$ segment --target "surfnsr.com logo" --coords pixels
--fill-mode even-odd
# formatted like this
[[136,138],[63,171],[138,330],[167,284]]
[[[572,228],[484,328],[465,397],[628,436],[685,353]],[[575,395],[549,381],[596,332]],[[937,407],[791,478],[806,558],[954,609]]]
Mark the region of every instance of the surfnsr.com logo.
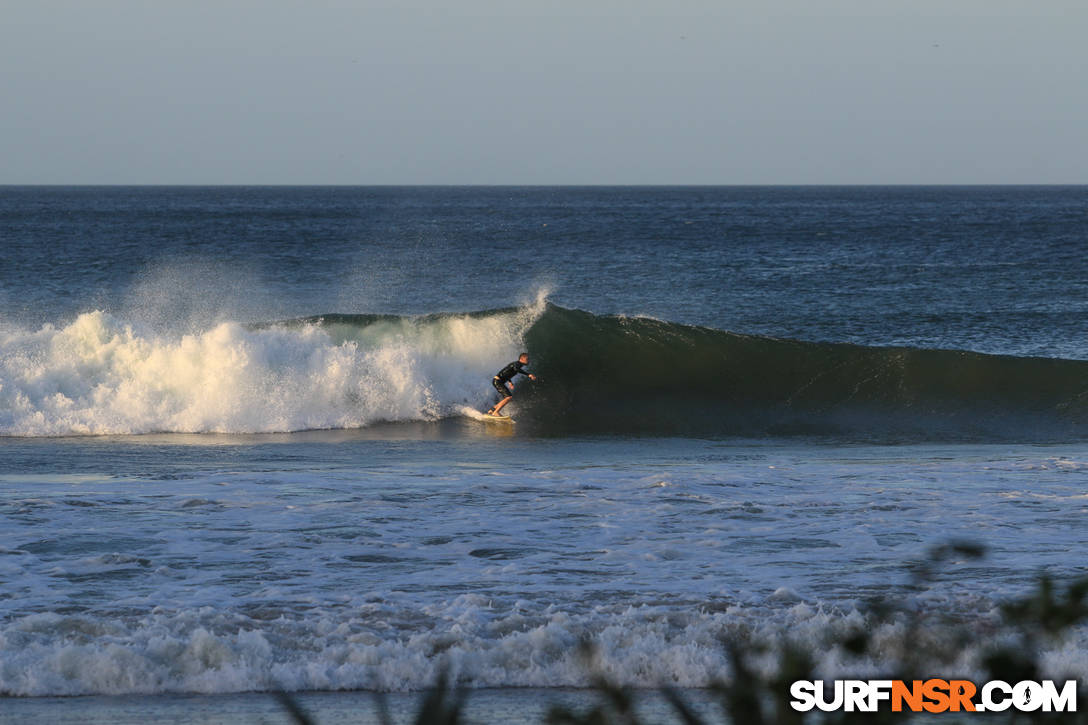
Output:
[[790,705],[795,711],[806,712],[815,708],[827,712],[840,710],[863,712],[873,712],[887,708],[894,712],[906,711],[935,713],[950,712],[998,712],[1013,709],[1023,712],[1076,712],[1077,684],[1075,680],[1065,681],[1060,687],[1053,681],[1023,681],[1013,684],[998,680],[986,682],[980,687],[967,680],[927,679],[922,680],[835,680],[832,688],[825,688],[824,681],[797,681],[792,683]]

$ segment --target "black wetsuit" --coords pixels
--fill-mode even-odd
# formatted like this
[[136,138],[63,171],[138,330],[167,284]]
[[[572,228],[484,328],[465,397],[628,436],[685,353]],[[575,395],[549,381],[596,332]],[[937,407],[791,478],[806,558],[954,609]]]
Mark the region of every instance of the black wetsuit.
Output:
[[526,364],[519,361],[514,361],[506,366],[493,377],[493,385],[503,398],[508,397],[514,394],[506,387],[506,383],[519,374],[528,376],[530,374],[524,369]]

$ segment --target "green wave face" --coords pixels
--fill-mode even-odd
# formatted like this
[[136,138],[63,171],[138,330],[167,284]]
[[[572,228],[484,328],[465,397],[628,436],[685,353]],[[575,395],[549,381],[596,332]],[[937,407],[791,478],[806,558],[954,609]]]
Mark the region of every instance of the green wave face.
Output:
[[1088,403],[1088,361],[996,356],[963,351],[859,346],[755,337],[643,318],[606,317],[551,306],[529,330],[525,339],[543,380],[531,393],[533,417],[551,428],[594,432],[698,433],[754,436],[777,435],[983,439],[1024,439],[1085,438]]

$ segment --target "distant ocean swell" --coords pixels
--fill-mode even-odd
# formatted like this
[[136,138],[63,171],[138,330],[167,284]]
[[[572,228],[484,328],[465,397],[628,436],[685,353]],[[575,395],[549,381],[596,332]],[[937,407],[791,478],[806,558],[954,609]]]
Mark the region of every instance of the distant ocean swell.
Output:
[[523,387],[515,409],[525,429],[540,433],[635,433],[938,438],[1037,440],[1053,438],[1082,439],[1088,435],[1088,361],[996,356],[969,352],[814,343],[749,336],[638,317],[601,316],[548,304],[542,297],[524,307],[469,313],[420,316],[332,315],[261,325],[223,323],[198,333],[173,336],[127,323],[103,312],[85,313],[69,324],[31,331],[0,326],[0,435],[35,436],[200,432],[246,433],[363,427],[385,421],[430,421],[461,416],[490,402],[490,376],[523,349],[529,349],[540,382]]

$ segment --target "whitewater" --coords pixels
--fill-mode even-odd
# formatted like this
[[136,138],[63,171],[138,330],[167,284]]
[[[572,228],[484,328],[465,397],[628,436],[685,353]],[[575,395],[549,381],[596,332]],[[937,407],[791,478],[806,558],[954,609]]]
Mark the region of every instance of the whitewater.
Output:
[[377,422],[435,420],[486,404],[486,387],[497,361],[517,358],[525,331],[543,311],[544,293],[535,304],[485,316],[445,316],[438,319],[384,319],[343,331],[343,326],[323,326],[320,320],[255,327],[227,321],[200,332],[173,336],[132,324],[101,311],[80,314],[72,323],[58,327],[48,324],[35,331],[8,329],[0,333],[0,434],[28,436],[131,434],[158,432],[199,433],[250,433],[362,427]]
[[[0,569],[7,596],[0,603],[0,691],[21,696],[323,690],[415,691],[427,687],[445,666],[471,687],[565,687],[585,685],[588,674],[577,645],[590,639],[610,676],[629,685],[703,687],[729,671],[722,639],[770,645],[787,639],[817,650],[831,632],[867,625],[869,601],[883,597],[935,621],[963,617],[978,639],[957,671],[972,672],[994,637],[1000,601],[1030,591],[1040,570],[1069,571],[1082,566],[1088,447],[924,445],[850,448],[660,440],[568,440],[561,444],[496,437],[481,431],[450,436],[346,437],[330,432],[268,440],[215,436],[198,441],[180,437],[22,439],[5,442]],[[908,568],[950,532],[985,540],[986,558],[954,557],[921,589]],[[1086,633],[1048,646],[1049,673],[1084,672]],[[881,672],[881,659],[854,663],[838,648],[819,656],[819,673]],[[872,624],[887,658],[898,656],[906,623],[899,617]]]

